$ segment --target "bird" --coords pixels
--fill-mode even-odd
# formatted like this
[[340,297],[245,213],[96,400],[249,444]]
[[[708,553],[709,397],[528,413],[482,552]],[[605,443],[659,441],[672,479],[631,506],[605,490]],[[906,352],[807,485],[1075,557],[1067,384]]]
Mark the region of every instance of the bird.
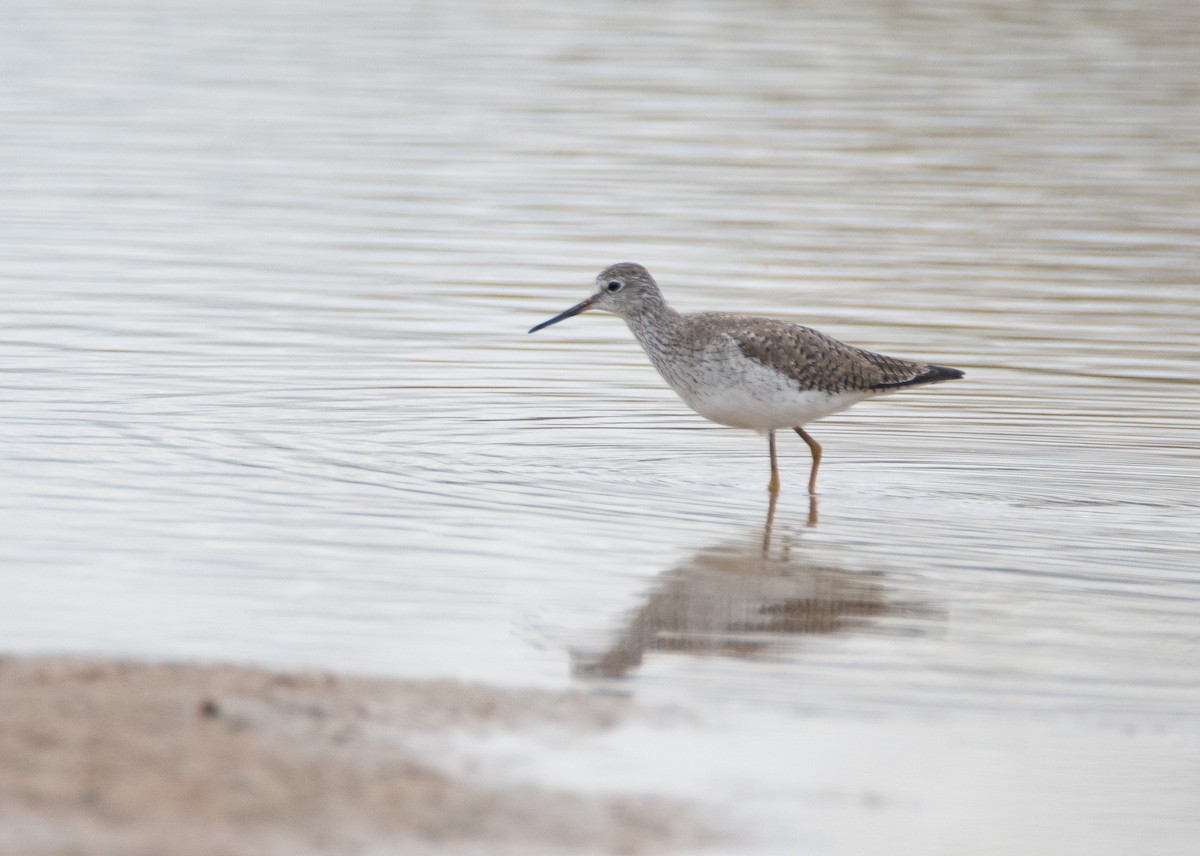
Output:
[[775,432],[792,428],[808,446],[812,459],[807,491],[814,496],[823,447],[804,429],[807,424],[847,409],[859,402],[901,389],[962,378],[966,372],[958,369],[881,355],[850,345],[812,328],[777,319],[720,312],[682,313],[668,305],[651,273],[640,264],[625,262],[608,266],[596,276],[594,294],[529,330],[530,334],[587,311],[605,311],[623,319],[657,371],[688,407],[708,420],[729,427],[752,430],[767,436],[772,474],[767,488],[773,498],[780,489]]

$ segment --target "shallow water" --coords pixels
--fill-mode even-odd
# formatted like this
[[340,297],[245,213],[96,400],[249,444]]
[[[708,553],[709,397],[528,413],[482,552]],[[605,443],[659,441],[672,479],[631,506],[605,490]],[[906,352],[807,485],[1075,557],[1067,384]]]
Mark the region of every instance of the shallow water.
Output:
[[[966,742],[915,741],[964,777],[992,778],[986,820],[1002,828],[1008,797],[1027,791],[1007,762],[1043,758],[1022,727],[1082,729],[1078,750],[1058,759],[1046,803],[1120,819],[1077,840],[1176,843],[1200,832],[1186,794],[1200,789],[1200,575],[1197,571],[1200,314],[1200,25],[1187,4],[994,5],[678,4],[660,10],[624,2],[591,10],[529,1],[503,11],[480,4],[142,4],[31,5],[0,32],[0,259],[4,598],[0,603],[0,648],[231,660],[402,675],[447,675],[515,685],[585,686],[727,715],[743,737],[760,714],[833,745],[892,747],[921,722],[970,722]],[[765,550],[767,458],[762,438],[704,423],[665,389],[620,321],[587,315],[527,337],[524,330],[585,296],[598,269],[619,259],[646,263],[681,310],[733,309],[795,319],[870,349],[966,368],[966,380],[860,405],[811,429],[826,448],[816,526],[804,492],[808,452],[795,437],[782,442],[784,487]],[[845,786],[938,808],[940,791],[907,785],[899,755]],[[764,776],[798,801],[835,762],[827,758],[800,777]],[[1094,747],[1104,746],[1124,791],[1095,784]],[[860,852],[867,843],[837,828],[813,852]],[[1146,729],[1171,736],[1166,750],[1128,741]],[[988,747],[977,768],[963,767],[960,746]]]

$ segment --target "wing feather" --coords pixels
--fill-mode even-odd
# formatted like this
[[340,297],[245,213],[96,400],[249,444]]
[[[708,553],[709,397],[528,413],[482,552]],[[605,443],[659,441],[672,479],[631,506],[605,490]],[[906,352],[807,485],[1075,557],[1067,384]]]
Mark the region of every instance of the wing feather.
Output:
[[790,378],[802,388],[834,392],[861,391],[870,392],[953,379],[963,375],[962,371],[881,355],[852,346],[811,328],[766,318],[746,318],[742,322],[724,326],[723,332],[732,339],[745,356]]

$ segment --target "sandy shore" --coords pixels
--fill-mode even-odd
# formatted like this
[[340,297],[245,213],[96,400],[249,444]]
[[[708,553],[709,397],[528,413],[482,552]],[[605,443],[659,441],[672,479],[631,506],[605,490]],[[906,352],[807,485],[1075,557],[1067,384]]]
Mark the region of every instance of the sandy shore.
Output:
[[448,682],[385,681],[312,674],[284,674],[222,666],[152,665],[71,659],[0,658],[0,852],[32,854],[132,854],[479,853],[633,853],[669,851],[699,840],[698,826],[685,807],[659,802],[490,786],[433,768],[402,748],[406,734],[457,729],[535,729],[544,725],[591,730],[607,728],[629,713],[622,701],[575,694],[503,691]]

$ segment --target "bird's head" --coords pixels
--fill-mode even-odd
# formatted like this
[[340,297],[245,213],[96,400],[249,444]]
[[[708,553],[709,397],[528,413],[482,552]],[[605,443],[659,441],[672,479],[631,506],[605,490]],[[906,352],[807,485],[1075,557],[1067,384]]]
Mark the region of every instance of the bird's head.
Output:
[[663,299],[653,278],[645,268],[636,263],[619,263],[606,268],[596,277],[596,291],[591,296],[556,316],[532,328],[527,332],[532,333],[583,312],[591,310],[608,312],[626,319],[663,306]]

